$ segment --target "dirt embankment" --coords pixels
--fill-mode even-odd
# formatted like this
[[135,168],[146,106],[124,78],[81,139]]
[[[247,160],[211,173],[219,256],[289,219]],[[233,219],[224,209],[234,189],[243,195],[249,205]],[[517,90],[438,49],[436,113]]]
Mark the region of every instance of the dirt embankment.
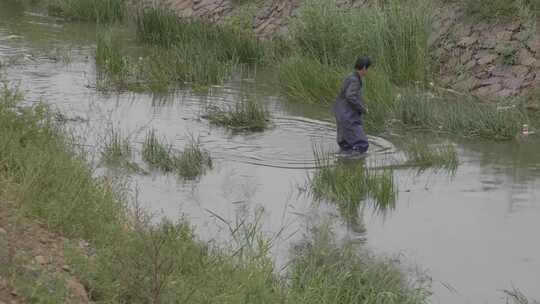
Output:
[[[529,93],[540,87],[540,31],[518,18],[510,22],[502,23],[484,23],[472,22],[464,16],[463,10],[458,7],[446,7],[437,14],[431,39],[433,56],[437,64],[437,72],[442,84],[465,92],[469,92],[483,99],[493,99],[499,97],[510,97]],[[279,33],[287,32],[287,25],[290,18],[295,16],[301,4],[301,0],[270,0],[263,4],[253,20],[253,30],[258,36],[266,37]],[[213,22],[221,22],[234,12],[236,4],[230,0],[163,0],[166,4],[177,12],[180,16],[201,18]],[[369,0],[337,0],[338,6],[346,8],[362,8]]]
[[[22,215],[16,203],[0,195],[0,304],[8,304],[29,303],[37,300],[52,303],[89,303],[88,295],[84,287],[75,276],[71,274],[71,269],[67,266],[64,254],[64,246],[68,239],[48,231],[46,225]],[[88,246],[82,240],[80,246]]]

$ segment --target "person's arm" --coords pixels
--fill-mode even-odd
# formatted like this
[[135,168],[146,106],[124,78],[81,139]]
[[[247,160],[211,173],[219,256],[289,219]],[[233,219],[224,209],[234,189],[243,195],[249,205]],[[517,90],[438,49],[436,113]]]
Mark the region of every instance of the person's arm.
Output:
[[361,90],[361,86],[359,81],[351,81],[347,87],[345,93],[345,98],[348,103],[357,111],[363,114],[367,113],[366,109],[363,105],[363,98]]

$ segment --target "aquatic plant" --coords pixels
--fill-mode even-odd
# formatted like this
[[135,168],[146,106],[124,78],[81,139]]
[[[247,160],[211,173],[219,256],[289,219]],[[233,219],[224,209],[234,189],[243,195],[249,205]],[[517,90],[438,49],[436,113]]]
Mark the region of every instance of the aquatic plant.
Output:
[[309,190],[315,199],[328,201],[337,204],[339,211],[347,222],[351,225],[358,226],[359,210],[363,202],[367,201],[372,203],[373,209],[379,212],[383,212],[394,208],[397,196],[397,189],[393,179],[393,172],[391,168],[381,170],[369,169],[362,160],[342,160],[333,162],[330,152],[326,152],[314,147],[314,154],[317,166],[316,170],[308,180]]
[[131,147],[128,138],[124,138],[121,134],[113,129],[111,129],[105,140],[103,149],[101,152],[103,162],[107,165],[118,165],[128,160],[131,156]]
[[199,141],[192,137],[190,137],[187,146],[180,153],[175,159],[175,165],[177,173],[183,178],[192,179],[199,176],[204,174],[207,169],[211,169],[213,165],[212,160],[209,153],[201,147]]
[[175,168],[175,161],[172,150],[171,146],[161,142],[158,138],[154,129],[151,129],[147,134],[143,143],[142,150],[142,157],[144,161],[148,163],[152,167],[157,168],[161,170],[167,172],[172,172]]
[[235,103],[234,107],[228,109],[214,108],[210,108],[208,116],[210,123],[224,126],[233,130],[256,131],[264,131],[268,126],[270,118],[270,114],[265,105],[258,101],[252,98],[241,97],[240,100]]
[[428,146],[427,144],[415,139],[404,143],[404,151],[407,157],[405,165],[419,167],[421,171],[428,169],[428,168],[436,170],[445,170],[450,173],[454,173],[459,165],[459,161],[456,149],[451,143],[432,146]]
[[498,105],[480,103],[470,97],[464,96],[450,97],[422,91],[421,89],[409,89],[400,94],[395,102],[393,116],[404,125],[414,129],[457,134],[466,137],[499,140],[509,140],[515,138],[523,124],[528,122],[527,116],[519,106],[512,105],[499,108]]
[[192,137],[189,138],[188,143],[185,149],[176,155],[171,146],[159,140],[153,128],[147,134],[144,141],[142,152],[143,160],[153,167],[166,172],[175,172],[181,177],[190,179],[204,174],[208,168],[212,168],[212,161],[209,153],[202,148],[197,140]]
[[365,249],[348,243],[337,245],[335,241],[336,237],[327,224],[313,230],[307,242],[298,247],[292,254],[293,258],[288,276],[290,281],[290,302],[299,304],[340,303],[360,303],[373,304],[377,303],[398,304],[428,303],[429,293],[424,285],[420,283],[412,287],[406,276],[398,271],[395,264],[389,260],[376,258],[368,254]]
[[49,14],[63,17],[70,20],[83,21],[88,21],[104,23],[108,23],[117,21],[121,21],[124,17],[125,11],[125,0],[48,0],[47,6]]

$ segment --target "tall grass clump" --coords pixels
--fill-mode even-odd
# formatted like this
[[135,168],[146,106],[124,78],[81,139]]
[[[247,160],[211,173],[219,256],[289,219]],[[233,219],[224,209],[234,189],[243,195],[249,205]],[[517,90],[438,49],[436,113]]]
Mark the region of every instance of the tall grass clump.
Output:
[[370,7],[359,10],[340,10],[332,0],[309,0],[301,9],[299,17],[292,25],[292,37],[302,55],[316,58],[322,63],[342,67],[351,66],[359,55],[367,55],[372,57],[385,74],[396,84],[401,85],[410,84],[418,81],[426,83],[429,77],[431,63],[428,54],[428,39],[431,25],[430,10],[427,1],[418,0],[405,2],[393,1],[387,5]]
[[[295,56],[280,63],[278,67],[279,81],[285,95],[289,100],[298,102],[309,103],[333,104],[339,92],[343,80],[348,74],[353,72],[353,68],[340,67],[324,64],[315,59],[301,56]],[[387,122],[389,112],[392,107],[394,89],[388,77],[377,68],[373,68],[367,77],[363,79],[363,95],[365,100],[365,106],[369,109],[369,113],[364,116],[364,121],[367,131],[377,133],[383,131]]]
[[430,295],[425,286],[420,280],[413,284],[398,270],[398,266],[389,260],[376,258],[370,255],[363,249],[359,249],[350,244],[336,245],[335,236],[329,228],[324,225],[320,228],[315,229],[309,241],[295,249],[289,272],[290,287],[290,303],[305,304],[333,303],[398,304],[416,304],[427,303]]
[[153,167],[166,172],[174,172],[184,178],[191,179],[204,174],[206,170],[212,168],[212,161],[209,153],[203,149],[198,141],[191,136],[185,149],[179,153],[175,153],[171,146],[159,140],[154,130],[150,130],[147,134],[144,141],[142,152],[143,160]]
[[240,131],[263,131],[268,127],[270,119],[270,114],[265,105],[255,99],[242,97],[240,100],[235,103],[234,107],[228,109],[216,108],[209,109],[208,118],[211,124],[222,125],[233,130]]
[[496,140],[511,140],[518,134],[522,125],[528,123],[528,118],[524,110],[517,106],[502,107],[498,108],[497,105],[481,103],[466,97],[451,97],[440,96],[411,89],[398,96],[394,109],[394,117],[408,127],[415,129],[454,134],[470,138],[480,138]]
[[107,165],[118,165],[124,163],[130,159],[132,152],[131,146],[128,138],[124,138],[120,133],[115,131],[111,129],[105,140],[105,143],[102,151],[101,152],[103,162]]
[[155,130],[151,129],[147,134],[143,143],[142,150],[142,156],[143,160],[153,167],[161,170],[167,172],[172,172],[175,168],[175,161],[171,146],[160,141],[156,134]]
[[183,178],[192,179],[204,174],[208,169],[212,169],[213,163],[210,155],[207,151],[202,148],[198,140],[192,137],[191,137],[188,142],[187,146],[180,153],[175,160],[175,166],[178,174]]
[[85,21],[105,23],[120,21],[124,18],[125,10],[125,0],[51,0],[47,3],[49,14],[50,14],[62,17],[69,20],[80,21]]
[[371,202],[374,210],[382,212],[394,208],[397,196],[397,186],[394,184],[393,173],[391,169],[377,171],[373,169],[369,169],[362,161],[354,160],[333,162],[329,153],[315,149],[314,154],[316,159],[317,169],[308,181],[310,193],[318,200],[325,200],[337,204],[339,210],[342,215],[349,224],[354,225],[358,225],[359,209],[363,202],[367,201]]
[[456,149],[452,144],[445,144],[434,146],[430,146],[417,140],[413,140],[405,144],[404,151],[407,157],[406,165],[419,167],[421,171],[431,168],[435,170],[445,170],[450,173],[454,173],[459,165],[459,161]]
[[266,60],[267,52],[267,45],[263,42],[258,40],[253,34],[248,31],[243,31],[224,25],[220,26],[199,20],[188,20],[178,18],[175,13],[165,8],[153,7],[141,9],[136,16],[137,32],[137,36],[141,42],[164,47],[179,46],[192,46],[196,45],[198,48],[212,50],[219,61],[224,62],[233,61],[245,64],[257,64],[262,63]]

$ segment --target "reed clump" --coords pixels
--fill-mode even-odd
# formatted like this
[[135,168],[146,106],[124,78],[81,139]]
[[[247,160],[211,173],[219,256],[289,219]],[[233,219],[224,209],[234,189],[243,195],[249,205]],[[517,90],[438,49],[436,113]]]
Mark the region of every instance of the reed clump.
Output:
[[175,161],[172,150],[172,146],[162,143],[157,136],[156,132],[152,128],[152,130],[148,132],[143,143],[142,150],[142,159],[146,162],[152,167],[156,168],[165,172],[172,172],[175,168]]
[[125,0],[49,0],[47,6],[49,14],[59,16],[69,20],[80,21],[86,21],[102,23],[109,23],[123,20],[126,8]]
[[131,158],[132,152],[131,146],[128,138],[123,137],[120,133],[112,129],[105,140],[105,143],[102,151],[101,152],[102,160],[106,165],[113,166],[119,165],[126,162]]
[[376,5],[358,10],[343,10],[337,7],[335,2],[327,0],[311,0],[304,4],[297,19],[293,23],[291,29],[293,40],[302,55],[313,57],[325,64],[342,67],[350,67],[359,55],[368,54],[374,59],[377,65],[391,80],[394,84],[401,85],[411,84],[417,81],[426,83],[429,78],[431,63],[428,55],[430,27],[432,21],[429,12],[429,2],[420,0],[402,2],[395,1],[382,5]]
[[194,46],[198,49],[212,50],[216,58],[222,63],[231,61],[243,64],[259,64],[264,62],[267,55],[267,45],[263,42],[257,39],[254,35],[247,31],[241,31],[225,25],[221,26],[198,20],[188,20],[178,18],[175,13],[164,8],[154,7],[141,9],[136,16],[137,36],[141,42],[153,45],[158,45],[163,47]]
[[481,103],[466,97],[460,100],[450,99],[444,96],[416,89],[410,89],[397,96],[394,108],[394,117],[406,126],[415,129],[461,135],[468,138],[482,138],[496,140],[512,140],[519,133],[521,126],[529,121],[527,115],[519,105],[513,105],[501,107],[497,105]]
[[226,109],[220,108],[212,108],[209,110],[208,117],[210,123],[223,126],[236,131],[253,131],[251,132],[264,131],[269,126],[270,114],[265,105],[255,99],[243,97],[231,108]]
[[206,170],[212,168],[212,160],[209,153],[203,149],[198,141],[191,136],[185,149],[179,153],[175,153],[171,146],[159,140],[154,130],[150,130],[144,140],[142,152],[143,160],[153,167],[166,172],[174,172],[184,178],[191,179],[204,174]]
[[377,170],[368,168],[362,161],[356,160],[345,160],[333,162],[330,153],[324,152],[315,148],[314,152],[317,168],[313,175],[308,180],[310,193],[318,200],[325,200],[337,204],[339,210],[348,223],[354,225],[358,224],[359,209],[365,201],[371,202],[374,210],[381,212],[394,209],[397,197],[397,187],[394,182],[393,173],[392,169]]

